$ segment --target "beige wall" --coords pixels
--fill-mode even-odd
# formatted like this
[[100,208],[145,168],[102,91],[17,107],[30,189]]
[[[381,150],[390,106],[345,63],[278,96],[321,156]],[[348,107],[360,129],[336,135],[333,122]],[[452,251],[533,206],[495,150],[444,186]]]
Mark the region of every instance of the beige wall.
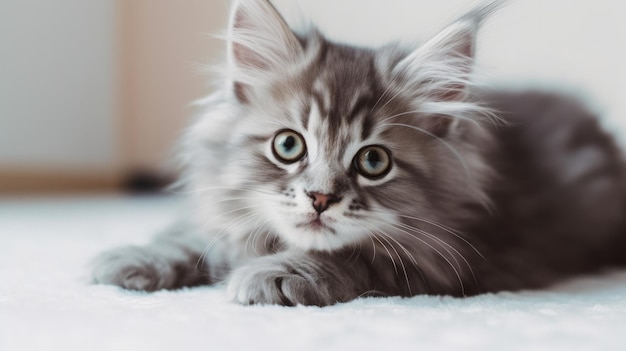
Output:
[[124,163],[127,170],[138,168],[153,170],[167,170],[173,144],[180,134],[193,111],[189,103],[208,94],[210,76],[199,67],[219,60],[223,52],[224,42],[211,36],[226,28],[230,1],[226,0],[188,0],[182,1],[160,0],[119,0],[121,19],[122,76],[120,82],[122,109],[124,145]]

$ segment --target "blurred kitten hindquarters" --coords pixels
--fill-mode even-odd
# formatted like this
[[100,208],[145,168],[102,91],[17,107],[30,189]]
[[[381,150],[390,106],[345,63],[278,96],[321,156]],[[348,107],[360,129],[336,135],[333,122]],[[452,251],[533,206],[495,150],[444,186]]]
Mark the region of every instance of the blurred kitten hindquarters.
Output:
[[546,91],[513,92],[480,87],[471,80],[477,34],[482,22],[500,7],[500,1],[490,1],[459,18],[419,47],[408,49],[393,43],[375,49],[334,43],[313,27],[303,34],[295,34],[267,0],[242,0],[234,3],[228,35],[228,57],[222,89],[210,98],[183,139],[184,187],[193,209],[181,223],[144,246],[131,246],[107,251],[94,262],[93,282],[117,285],[127,289],[151,291],[225,282],[228,297],[241,304],[328,305],[367,296],[411,296],[422,294],[465,296],[497,291],[541,288],[569,277],[623,264],[625,248],[626,179],[623,155],[610,136],[602,131],[595,116],[574,98]]

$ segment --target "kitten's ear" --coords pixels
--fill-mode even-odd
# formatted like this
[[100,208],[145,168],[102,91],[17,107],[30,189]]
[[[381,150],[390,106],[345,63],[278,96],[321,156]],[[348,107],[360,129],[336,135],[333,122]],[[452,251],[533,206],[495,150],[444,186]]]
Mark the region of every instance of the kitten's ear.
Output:
[[278,71],[296,60],[302,53],[303,49],[301,44],[282,17],[268,0],[240,0],[235,2],[231,17],[228,40],[229,62],[232,78],[233,88],[238,99],[242,102],[248,102],[249,89],[256,84],[264,81],[268,74]]
[[405,81],[408,89],[413,89],[417,96],[435,101],[460,101],[464,99],[473,67],[476,42],[476,37],[481,24],[487,16],[500,7],[503,1],[490,1],[459,19],[447,27],[419,48],[411,53],[396,65],[393,71],[395,76]]

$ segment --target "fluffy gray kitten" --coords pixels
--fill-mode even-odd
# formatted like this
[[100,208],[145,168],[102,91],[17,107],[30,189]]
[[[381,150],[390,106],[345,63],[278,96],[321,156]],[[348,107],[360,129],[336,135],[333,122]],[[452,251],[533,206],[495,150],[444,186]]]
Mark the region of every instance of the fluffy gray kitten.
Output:
[[395,296],[434,294],[465,296],[478,293],[543,287],[560,279],[624,263],[626,256],[626,176],[622,155],[609,135],[601,131],[595,118],[574,99],[550,93],[480,91],[469,80],[473,62],[475,36],[481,21],[495,6],[493,2],[466,15],[412,52],[393,45],[371,50],[329,42],[313,28],[306,35],[296,36],[267,0],[241,0],[235,5],[230,25],[227,79],[223,89],[208,100],[206,109],[184,138],[185,185],[194,207],[185,225],[158,237],[148,246],[123,248],[107,252],[98,259],[93,274],[94,282],[147,291],[225,282],[229,298],[243,304],[328,305],[368,295]]

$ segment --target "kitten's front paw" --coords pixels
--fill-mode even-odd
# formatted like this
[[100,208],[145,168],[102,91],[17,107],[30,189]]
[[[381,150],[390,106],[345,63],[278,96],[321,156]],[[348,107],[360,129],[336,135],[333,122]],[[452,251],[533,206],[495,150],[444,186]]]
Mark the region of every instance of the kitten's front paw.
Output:
[[235,270],[228,281],[227,292],[229,298],[234,301],[245,305],[254,304],[275,304],[287,306],[306,305],[326,306],[335,303],[326,289],[318,284],[311,276],[306,277],[289,269],[287,266],[276,264],[266,264],[261,267],[254,265],[245,266]]
[[95,284],[107,284],[116,285],[131,290],[154,291],[166,288],[170,285],[169,279],[174,275],[171,267],[166,260],[147,248],[139,247],[125,247],[106,252],[98,257],[93,264],[92,279]]

